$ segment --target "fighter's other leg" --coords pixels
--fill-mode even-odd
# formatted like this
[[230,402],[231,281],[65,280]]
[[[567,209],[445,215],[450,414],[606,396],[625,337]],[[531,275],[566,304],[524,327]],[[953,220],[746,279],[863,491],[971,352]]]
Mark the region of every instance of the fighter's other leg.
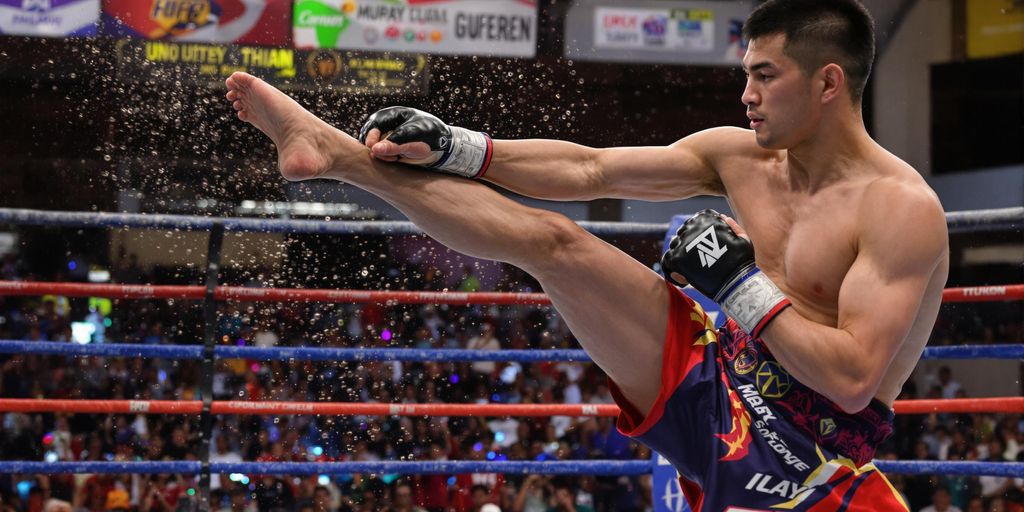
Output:
[[655,401],[660,385],[660,364],[668,317],[669,294],[661,278],[647,267],[589,233],[561,215],[520,205],[478,182],[414,170],[373,159],[360,142],[321,121],[278,90],[251,75],[237,73],[228,78],[229,94],[241,119],[252,123],[277,144],[282,175],[290,179],[321,177],[340,179],[369,191],[395,206],[429,235],[454,250],[477,257],[507,262],[518,266],[537,278],[579,341],[599,366],[616,382],[625,396],[644,413]]

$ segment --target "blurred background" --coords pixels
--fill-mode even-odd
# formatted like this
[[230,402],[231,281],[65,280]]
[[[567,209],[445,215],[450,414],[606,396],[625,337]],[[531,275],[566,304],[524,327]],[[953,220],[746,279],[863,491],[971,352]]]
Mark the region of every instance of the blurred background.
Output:
[[[316,219],[401,219],[400,213],[365,192],[337,182],[288,183],[279,176],[271,141],[233,116],[222,80],[235,70],[246,70],[285,90],[313,113],[353,135],[371,112],[388,105],[409,105],[498,138],[558,138],[592,146],[667,145],[697,130],[723,125],[746,126],[739,27],[757,1],[617,0],[0,0],[0,208]],[[864,119],[875,140],[923,173],[949,211],[1024,206],[1024,5],[1018,0],[864,0],[876,21],[878,55],[864,101]],[[224,453],[251,460],[646,458],[646,450],[617,434],[608,420],[573,420],[223,417],[215,429]],[[216,370],[216,399],[426,402],[611,402],[605,377],[591,365],[273,363],[226,361]],[[220,306],[218,340],[242,345],[576,348],[571,334],[551,309],[503,306],[470,308],[233,302]],[[423,237],[334,237],[286,234],[233,234],[226,236],[221,282],[228,285],[370,289],[540,291],[531,278],[513,267],[462,257]],[[427,509],[477,510],[487,501],[509,510],[568,509],[645,510],[654,506],[645,478],[560,479],[454,475],[435,481],[387,476],[304,479],[234,475],[218,481],[218,504],[230,509],[407,509],[406,497]],[[4,280],[199,284],[205,271],[207,233],[120,229],[88,229],[0,225],[0,271]],[[54,296],[0,298],[0,338],[95,343],[198,343],[203,333],[199,304],[185,301],[80,299]],[[27,460],[180,459],[194,457],[198,424],[188,417],[6,414],[0,458]],[[0,355],[0,397],[193,399],[198,392],[199,364],[190,362]],[[188,507],[190,483],[176,477],[0,477],[3,507],[36,511],[51,497],[91,511]],[[902,418],[883,456],[980,460],[1019,459],[1024,430],[1019,415],[936,415]],[[952,236],[951,287],[1024,283],[1024,233],[1019,229]],[[922,361],[904,397],[1021,395],[1021,361]],[[1024,310],[1019,302],[945,305],[930,344],[1024,343]],[[1019,479],[895,477],[915,511],[946,496],[964,510],[1022,509]],[[514,198],[579,220],[667,222],[672,215],[728,206],[716,197],[661,203],[615,200],[557,203]],[[661,241],[627,238],[610,240],[646,264],[658,261]]]

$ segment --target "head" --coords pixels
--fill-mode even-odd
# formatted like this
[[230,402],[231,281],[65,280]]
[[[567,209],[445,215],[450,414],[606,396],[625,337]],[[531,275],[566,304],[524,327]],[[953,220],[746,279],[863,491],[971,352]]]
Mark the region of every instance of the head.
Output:
[[404,510],[407,509],[411,509],[413,502],[413,490],[411,485],[405,482],[401,482],[395,485],[393,500],[396,507]]
[[940,382],[944,385],[948,384],[950,381],[952,376],[950,367],[946,366],[942,366],[938,372],[938,378]]
[[329,488],[319,484],[314,490],[313,495],[313,503],[314,509],[318,512],[325,512],[331,510],[331,494]]
[[752,12],[743,27],[743,34],[750,44],[742,63],[749,77],[742,98],[752,119],[758,142],[763,148],[780,149],[792,147],[812,134],[826,109],[847,108],[859,114],[860,104],[875,54],[873,20],[864,7],[856,0],[769,0]]
[[937,510],[943,510],[949,506],[951,502],[950,492],[944,487],[940,486],[934,492],[932,498],[932,502]]
[[976,496],[971,498],[968,502],[965,512],[984,512],[984,503],[981,497]]
[[471,498],[474,509],[478,510],[490,501],[490,490],[486,485],[480,484],[476,484],[471,487]]

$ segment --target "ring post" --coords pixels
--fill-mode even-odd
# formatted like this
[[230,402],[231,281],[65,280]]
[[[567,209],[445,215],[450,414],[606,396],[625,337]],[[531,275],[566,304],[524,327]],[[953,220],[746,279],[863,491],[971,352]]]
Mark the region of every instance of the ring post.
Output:
[[201,387],[202,409],[200,417],[200,441],[199,458],[202,464],[199,476],[199,510],[208,511],[213,509],[210,502],[210,448],[213,424],[211,411],[213,399],[212,392],[214,371],[216,331],[217,325],[217,303],[215,295],[217,289],[223,242],[224,226],[223,222],[215,222],[211,227],[208,244],[207,261],[206,290],[203,302],[204,312],[204,344]]

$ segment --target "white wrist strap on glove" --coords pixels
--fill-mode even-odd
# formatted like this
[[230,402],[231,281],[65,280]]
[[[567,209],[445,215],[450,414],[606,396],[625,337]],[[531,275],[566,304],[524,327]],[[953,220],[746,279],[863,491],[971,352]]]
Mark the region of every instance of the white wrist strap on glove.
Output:
[[493,144],[491,138],[485,133],[452,126],[450,129],[452,137],[448,144],[449,150],[445,156],[429,167],[469,178],[480,178],[485,173],[490,162],[493,151]]
[[724,288],[715,301],[719,303],[723,311],[739,325],[739,327],[756,338],[774,317],[790,305],[790,301],[776,285],[759,269],[755,266],[751,265],[750,269],[741,273],[737,279]]

